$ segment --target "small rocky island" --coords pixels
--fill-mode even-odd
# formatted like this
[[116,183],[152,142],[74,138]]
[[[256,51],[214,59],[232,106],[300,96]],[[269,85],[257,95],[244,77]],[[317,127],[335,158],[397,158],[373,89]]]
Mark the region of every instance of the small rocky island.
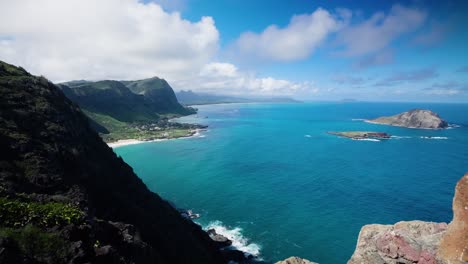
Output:
[[361,131],[348,131],[346,132],[327,132],[328,134],[335,135],[340,137],[344,137],[354,139],[356,140],[361,139],[388,139],[392,136],[388,134],[383,132],[379,132]]
[[428,129],[442,129],[448,127],[448,123],[444,120],[439,117],[439,115],[429,110],[415,109],[395,115],[386,117],[381,117],[374,119],[370,120],[366,120],[366,122],[370,123],[397,126],[409,128]]

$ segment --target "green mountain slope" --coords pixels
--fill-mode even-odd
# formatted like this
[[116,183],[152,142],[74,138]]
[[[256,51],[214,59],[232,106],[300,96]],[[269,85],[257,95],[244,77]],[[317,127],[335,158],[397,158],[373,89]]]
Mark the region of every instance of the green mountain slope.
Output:
[[78,104],[83,108],[91,112],[108,115],[122,122],[134,122],[155,120],[159,118],[156,109],[150,101],[145,99],[143,95],[138,95],[130,91],[125,85],[118,81],[106,80],[107,81],[89,82],[77,85],[71,84],[61,84],[60,86],[67,97]]
[[123,83],[134,93],[142,95],[146,98],[152,102],[158,112],[165,113],[174,113],[183,115],[192,114],[194,113],[193,109],[182,107],[184,106],[180,105],[175,94],[173,90],[167,82],[163,79],[156,77],[152,78],[134,81],[124,81]]
[[[0,253],[0,263],[185,263],[223,263],[218,250],[206,233],[198,226],[180,216],[179,212],[146,187],[129,166],[110,149],[90,126],[87,118],[76,104],[65,97],[61,90],[44,78],[32,76],[24,70],[0,61]],[[102,90],[106,91],[109,83],[104,83]],[[117,90],[126,91],[117,84]]]
[[107,141],[115,141],[121,139],[139,139],[144,140],[162,138],[171,138],[191,135],[198,126],[192,125],[186,125],[168,122],[169,118],[196,113],[195,109],[182,106],[177,100],[172,89],[166,81],[155,77],[148,79],[136,81],[121,81],[107,80],[94,82],[81,80],[64,83],[58,85],[69,99],[78,104],[92,121],[92,127]]

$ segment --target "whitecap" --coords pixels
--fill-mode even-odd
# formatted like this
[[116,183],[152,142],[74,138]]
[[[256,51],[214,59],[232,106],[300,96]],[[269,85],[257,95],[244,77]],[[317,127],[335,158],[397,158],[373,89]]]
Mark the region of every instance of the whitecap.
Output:
[[226,227],[221,221],[213,221],[208,224],[204,229],[208,230],[213,229],[219,234],[224,236],[232,241],[232,247],[236,248],[236,249],[241,251],[248,255],[257,256],[260,254],[260,249],[261,249],[259,245],[254,243],[250,243],[248,238],[244,237],[242,233],[242,228],[238,227],[230,228]]
[[312,136],[308,134],[307,134],[303,136],[309,138]]
[[350,120],[355,121],[364,121],[367,119],[357,118],[353,118]]
[[391,136],[392,139],[408,139],[413,137],[407,136]]
[[367,138],[364,138],[360,139],[352,139],[352,140],[367,141],[379,142],[381,141],[377,139]]
[[447,128],[445,129],[450,129],[459,128],[462,126],[455,124],[449,124]]
[[427,139],[442,140],[447,140],[448,138],[449,137],[444,137],[436,136],[438,137],[424,136],[419,137],[423,139]]

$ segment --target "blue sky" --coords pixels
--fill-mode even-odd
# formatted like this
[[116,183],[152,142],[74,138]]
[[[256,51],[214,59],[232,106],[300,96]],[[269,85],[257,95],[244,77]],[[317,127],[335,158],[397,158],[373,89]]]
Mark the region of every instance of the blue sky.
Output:
[[75,79],[135,79],[159,76],[167,79],[175,89],[248,96],[288,96],[304,100],[340,100],[346,98],[373,101],[411,101],[468,102],[468,38],[467,21],[468,1],[431,1],[415,0],[409,1],[291,0],[287,1],[271,0],[242,1],[238,0],[157,0],[149,1],[127,0],[66,0],[21,0],[12,2],[0,0],[0,59],[22,66],[34,73],[44,75],[54,81],[63,81]]
[[[207,14],[213,17],[221,36],[221,49],[228,49],[242,33],[249,31],[260,33],[269,25],[276,25],[280,28],[286,28],[294,15],[309,14],[320,8],[333,12],[341,8],[348,9],[356,14],[351,23],[358,24],[367,20],[374,14],[382,12],[387,16],[394,5],[399,5],[424,12],[427,16],[421,24],[413,30],[395,35],[383,49],[358,56],[341,56],[337,54],[338,48],[333,35],[324,41],[311,55],[301,59],[284,62],[258,62],[237,60],[222,53],[219,57],[234,61],[246,68],[251,68],[263,75],[299,81],[312,80],[331,89],[341,89],[343,98],[352,98],[372,100],[389,100],[406,101],[416,100],[445,101],[466,101],[468,90],[467,73],[459,70],[468,65],[468,35],[466,14],[468,1],[317,1],[303,0],[281,1],[264,1],[260,0],[247,2],[231,0],[221,1],[194,1],[179,2],[179,9],[186,18],[195,19]],[[388,56],[388,60],[381,63],[372,62],[373,56]],[[382,98],[377,90],[394,90],[394,94],[384,93]],[[329,97],[338,99],[341,95],[334,95]],[[402,81],[391,81],[392,77]]]

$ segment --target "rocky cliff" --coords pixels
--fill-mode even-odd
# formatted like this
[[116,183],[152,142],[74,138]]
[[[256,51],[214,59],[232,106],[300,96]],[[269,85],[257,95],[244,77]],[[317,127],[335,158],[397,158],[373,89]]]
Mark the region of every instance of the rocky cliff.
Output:
[[458,183],[456,187],[454,200],[453,203],[453,210],[454,214],[453,219],[449,225],[447,230],[441,240],[438,253],[441,259],[445,260],[446,263],[451,264],[455,264],[468,263],[468,174],[466,174]]
[[453,204],[454,216],[453,221],[448,225],[445,223],[437,223],[418,221],[400,222],[393,225],[380,225],[374,224],[364,226],[360,231],[356,249],[348,264],[398,264],[402,263],[407,264],[413,263],[426,264],[466,264],[468,261],[468,173],[458,182]]
[[66,98],[59,88],[44,78],[32,76],[23,69],[0,61],[0,263],[198,263],[211,264],[227,262],[220,254],[217,246],[199,226],[184,218],[168,203],[149,190],[128,165],[107,146],[90,126],[87,118],[76,105]]
[[308,261],[308,260],[297,257],[291,257],[281,261],[274,263],[277,264],[316,264],[318,263]]
[[378,124],[383,124],[388,125],[405,127],[409,128],[432,129],[440,129],[448,127],[448,123],[444,120],[439,117],[439,115],[429,110],[414,109],[410,111],[401,113],[393,116],[375,118],[377,119],[367,120],[367,122]]

